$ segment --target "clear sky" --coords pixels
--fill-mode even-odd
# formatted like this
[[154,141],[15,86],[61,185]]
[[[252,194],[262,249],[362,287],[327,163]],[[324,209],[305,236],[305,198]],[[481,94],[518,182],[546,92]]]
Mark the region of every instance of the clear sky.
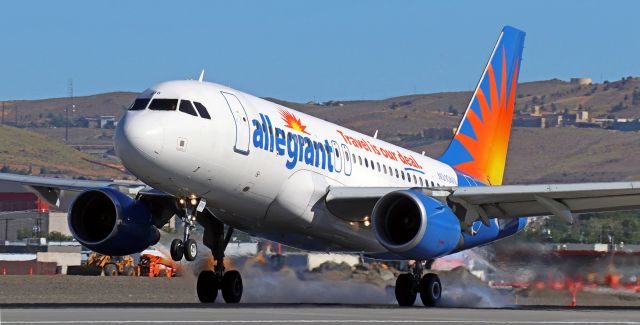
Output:
[[67,95],[68,79],[73,78],[76,96],[119,90],[141,91],[157,82],[173,79],[197,78],[201,68],[206,70],[206,80],[217,82],[257,95],[297,101],[340,99],[375,99],[409,94],[473,89],[502,26],[508,24],[527,31],[520,81],[587,76],[598,82],[640,75],[639,1],[378,1],[38,1],[15,0],[0,2],[0,100],[63,97]]

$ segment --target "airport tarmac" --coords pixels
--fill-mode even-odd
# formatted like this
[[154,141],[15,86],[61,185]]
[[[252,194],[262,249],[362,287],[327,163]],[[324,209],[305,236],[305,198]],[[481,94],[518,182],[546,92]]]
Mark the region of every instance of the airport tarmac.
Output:
[[0,310],[0,324],[7,324],[155,324],[243,324],[264,323],[287,324],[320,324],[329,323],[352,324],[372,323],[441,324],[634,324],[640,324],[640,310],[632,308],[612,308],[602,309],[539,307],[534,308],[500,309],[427,308],[421,307],[405,308],[371,305],[331,305],[247,304],[231,306],[223,304],[206,305],[196,304],[109,304],[37,305],[3,305]]

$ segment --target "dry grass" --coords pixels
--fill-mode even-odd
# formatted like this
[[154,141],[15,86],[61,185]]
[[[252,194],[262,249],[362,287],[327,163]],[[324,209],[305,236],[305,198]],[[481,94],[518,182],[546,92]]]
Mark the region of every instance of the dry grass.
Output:
[[82,159],[92,159],[91,156],[87,155],[61,143],[39,134],[31,132],[25,129],[21,129],[5,126],[0,126],[0,162],[14,169],[32,169],[33,174],[38,174],[41,167],[45,167],[51,171],[58,171],[59,173],[71,176],[80,176],[100,178],[108,178],[123,177],[123,174],[112,169],[96,165],[88,162]]

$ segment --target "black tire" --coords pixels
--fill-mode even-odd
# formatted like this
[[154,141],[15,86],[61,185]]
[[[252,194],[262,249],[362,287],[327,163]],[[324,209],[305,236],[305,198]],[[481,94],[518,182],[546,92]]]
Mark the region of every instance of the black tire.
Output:
[[184,255],[186,260],[189,261],[193,261],[197,258],[198,249],[196,241],[192,239],[188,239],[185,243],[184,248]]
[[416,282],[412,274],[408,273],[404,273],[399,275],[396,281],[395,294],[397,302],[401,306],[413,306],[417,297],[417,287]]
[[217,297],[218,293],[219,282],[214,272],[212,271],[203,271],[198,275],[197,286],[197,294],[200,302],[205,303],[214,303]]
[[118,276],[118,269],[116,265],[114,264],[106,264],[103,269],[103,272],[105,276]]
[[130,266],[128,266],[124,268],[124,275],[129,276],[136,276],[134,267]]
[[179,261],[183,259],[182,258],[184,253],[184,246],[182,240],[176,238],[171,242],[170,251],[171,258],[175,261]]
[[240,302],[242,296],[243,290],[243,285],[241,276],[239,272],[235,270],[233,270],[224,273],[222,280],[222,285],[221,292],[222,290],[222,295],[226,303],[236,303]]
[[442,287],[441,282],[437,274],[432,273],[428,273],[423,276],[420,282],[420,296],[422,301],[425,306],[430,307],[435,306],[441,298],[442,294]]

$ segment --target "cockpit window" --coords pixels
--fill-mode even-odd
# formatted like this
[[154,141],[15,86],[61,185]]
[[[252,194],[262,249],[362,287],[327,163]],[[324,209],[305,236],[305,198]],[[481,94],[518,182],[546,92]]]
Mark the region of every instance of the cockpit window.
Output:
[[190,101],[186,100],[181,100],[179,108],[180,111],[194,116],[198,116],[192,105]]
[[150,111],[151,110],[157,110],[172,111],[176,110],[178,104],[178,100],[176,99],[162,99],[156,98],[151,101],[151,103],[149,106]]
[[211,119],[211,117],[208,112],[204,105],[198,102],[194,102],[196,109],[197,109],[200,116],[206,119]]
[[144,110],[147,106],[149,102],[152,99],[148,98],[137,98],[130,107],[129,110]]

